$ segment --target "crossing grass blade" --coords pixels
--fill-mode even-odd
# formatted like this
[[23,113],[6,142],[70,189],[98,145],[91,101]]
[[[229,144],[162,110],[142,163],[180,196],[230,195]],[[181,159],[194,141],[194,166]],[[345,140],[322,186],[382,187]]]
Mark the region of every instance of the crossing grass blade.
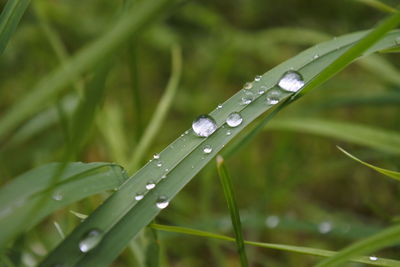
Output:
[[389,13],[393,13],[396,12],[396,9],[380,1],[376,0],[355,0],[357,1],[364,4],[372,7],[378,10]]
[[23,121],[40,109],[63,90],[65,86],[76,80],[83,73],[88,70],[105,57],[114,51],[128,39],[142,28],[147,26],[167,10],[171,6],[177,2],[165,0],[157,0],[153,1],[136,1],[132,6],[110,30],[89,45],[84,48],[54,71],[45,77],[22,98],[0,119],[0,140],[2,140]]
[[31,0],[8,0],[0,16],[0,54],[2,54],[6,46],[12,35],[15,31]]
[[[116,192],[71,233],[43,262],[41,266],[51,266],[55,264],[94,266],[105,266],[111,263],[121,252],[133,237],[150,222],[160,211],[156,204],[158,198],[162,196],[171,199],[233,138],[260,115],[271,109],[271,105],[266,105],[264,96],[257,94],[263,85],[269,88],[276,88],[277,82],[286,71],[292,68],[300,72],[303,76],[308,91],[323,82],[359,56],[361,51],[366,55],[384,49],[396,46],[395,40],[400,34],[399,30],[384,34],[400,21],[400,13],[396,13],[375,30],[346,35],[318,45],[279,65],[263,75],[260,82],[255,82],[251,90],[257,96],[250,105],[239,105],[245,92],[240,91],[222,104],[222,108],[216,109],[210,113],[217,123],[217,130],[210,136],[206,138],[199,138],[190,129],[160,153],[160,159],[151,161],[138,171]],[[88,253],[81,253],[78,248],[78,244],[84,235],[93,228],[102,230],[102,241]],[[240,112],[243,119],[242,124],[235,128],[229,129],[231,134],[227,135],[225,120],[231,112]],[[146,192],[145,186],[150,181],[156,183],[156,188]],[[214,150],[209,154],[205,155],[202,148],[206,145],[210,145]],[[281,103],[294,96],[290,93],[283,93]],[[138,193],[145,193],[144,198],[139,201],[133,197]],[[314,79],[322,72],[326,73],[321,77]],[[318,58],[313,58],[316,53],[320,54]],[[332,65],[340,57],[339,63]],[[356,45],[361,42],[362,46]],[[367,34],[367,38],[362,38]]]
[[279,120],[272,121],[265,130],[284,130],[300,132],[333,138],[351,143],[365,146],[385,152],[397,155],[400,155],[400,133],[386,129],[382,129],[365,125],[340,121],[335,121],[316,118],[282,118]]
[[[65,167],[64,171],[57,184],[52,185],[53,174],[59,169],[61,163],[52,163],[34,169],[15,178],[11,182],[0,189],[0,226],[2,230],[0,233],[0,249],[2,249],[12,238],[34,226],[45,217],[54,211],[88,196],[118,187],[128,178],[125,172],[119,165],[108,163],[68,163]],[[53,193],[52,199],[46,201],[40,209],[30,217],[24,228],[20,228],[21,220],[43,197],[47,195],[50,189]]]
[[244,244],[243,240],[243,236],[240,216],[238,207],[237,206],[236,198],[232,182],[223,158],[221,155],[218,155],[216,159],[217,163],[217,168],[220,179],[222,185],[225,198],[227,202],[231,217],[232,224],[235,232],[235,240],[237,245],[237,249],[240,257],[241,266],[248,266],[248,262]]
[[396,180],[400,181],[400,172],[398,172],[381,168],[365,162],[354,156],[342,148],[338,146],[336,147],[347,156],[356,161],[388,177],[390,177]]
[[[247,245],[277,250],[297,253],[306,255],[310,255],[324,257],[330,257],[338,253],[334,251],[298,246],[280,244],[259,242],[249,241],[246,240],[243,242]],[[150,224],[149,227],[162,231],[173,233],[177,233],[195,236],[217,239],[230,242],[235,242],[235,238],[227,236],[185,227],[172,226],[157,224]],[[394,267],[399,266],[400,262],[395,260],[387,259],[383,258],[379,258],[379,261],[371,261],[368,257],[362,256],[360,257],[353,257],[348,259],[348,261],[356,262],[361,263],[378,266]]]

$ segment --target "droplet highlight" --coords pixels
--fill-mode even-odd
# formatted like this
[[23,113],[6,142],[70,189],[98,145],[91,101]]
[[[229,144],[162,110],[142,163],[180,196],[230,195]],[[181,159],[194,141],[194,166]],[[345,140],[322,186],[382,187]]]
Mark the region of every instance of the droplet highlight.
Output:
[[206,154],[210,154],[212,151],[212,147],[209,145],[205,145],[203,149],[203,152]]
[[137,193],[135,196],[135,200],[139,201],[143,199],[144,198],[144,194],[142,193]]
[[192,122],[192,128],[196,135],[200,137],[207,137],[214,133],[216,131],[217,127],[215,120],[210,116],[208,115],[202,115]]
[[370,255],[369,260],[373,261],[377,261],[378,259],[379,258],[375,256],[371,256]]
[[157,153],[153,155],[153,159],[160,159],[160,155]]
[[157,200],[156,204],[157,208],[161,209],[165,209],[169,204],[169,202],[168,198],[164,196],[160,196]]
[[148,182],[147,182],[146,186],[145,186],[147,190],[151,190],[155,188],[156,184],[154,181],[150,181]]
[[240,125],[242,123],[243,119],[239,113],[238,112],[234,112],[230,114],[229,114],[226,120],[227,125],[231,127],[236,127]]
[[163,164],[162,161],[158,161],[156,164],[157,167],[162,167]]
[[261,75],[257,75],[254,80],[257,82],[259,82],[261,80],[262,76]]
[[279,79],[278,85],[280,88],[286,91],[292,92],[296,92],[300,90],[304,85],[305,84],[303,78],[301,74],[295,71],[289,71],[285,73],[284,73],[280,80]]
[[89,231],[82,237],[82,238],[79,243],[79,248],[81,252],[86,253],[93,249],[94,248],[98,245],[102,238],[102,231],[97,229],[93,229]]

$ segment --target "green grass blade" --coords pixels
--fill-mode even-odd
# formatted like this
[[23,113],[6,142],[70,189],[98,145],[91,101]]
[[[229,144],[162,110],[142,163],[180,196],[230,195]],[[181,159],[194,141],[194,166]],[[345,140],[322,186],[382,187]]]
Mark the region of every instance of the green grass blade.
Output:
[[[309,255],[325,257],[330,257],[336,254],[338,252],[326,250],[306,247],[287,245],[271,243],[248,241],[245,240],[244,243],[248,245],[271,249],[272,249]],[[232,242],[236,242],[234,238],[227,236],[213,233],[190,228],[174,226],[170,226],[157,224],[151,224],[150,227],[162,231],[176,233],[216,239]],[[395,260],[381,258],[377,261],[372,261],[367,257],[363,256],[361,257],[353,257],[349,259],[349,261],[362,263],[371,265],[380,266],[395,267],[399,266],[400,262]]]
[[1,14],[0,19],[0,54],[2,54],[6,46],[12,35],[15,31],[19,22],[26,10],[31,0],[8,0]]
[[385,152],[400,155],[400,134],[397,132],[354,123],[338,121],[333,121],[314,118],[281,118],[280,120],[272,121],[265,130],[271,129],[274,130],[286,130],[318,135],[337,139],[355,144],[362,145]]
[[34,87],[15,105],[0,119],[0,139],[2,139],[12,131],[16,126],[29,117],[35,112],[43,108],[43,105],[60,93],[64,87],[76,79],[83,73],[88,70],[103,59],[107,55],[114,51],[128,39],[142,28],[147,26],[163,13],[163,9],[168,5],[172,5],[171,1],[163,0],[156,0],[154,1],[136,1],[133,5],[109,31],[76,54],[64,64],[63,64],[56,70],[45,77]]
[[166,88],[165,92],[162,97],[158,105],[150,122],[146,128],[143,135],[136,148],[133,152],[128,163],[128,171],[131,172],[136,170],[147,150],[158,133],[170,107],[172,103],[177,90],[182,70],[182,63],[181,50],[179,46],[172,47],[172,68],[171,75]]
[[[0,233],[0,248],[2,248],[15,236],[32,227],[45,217],[54,211],[88,196],[119,187],[127,178],[123,169],[118,165],[107,163],[71,163],[67,164],[62,175],[57,183],[51,188],[54,173],[59,169],[61,163],[52,163],[34,169],[15,178],[11,182],[0,189],[0,226],[2,230]],[[40,202],[43,196],[47,196],[50,189],[53,192],[52,199],[47,200],[38,212],[29,217],[29,220],[23,229],[20,227],[22,218],[33,208]]]
[[337,148],[341,151],[346,155],[352,159],[359,162],[360,163],[388,177],[390,177],[396,180],[400,181],[400,172],[398,172],[381,168],[365,162],[359,159],[348,152],[346,151],[342,148],[338,146]]
[[[265,73],[259,82],[255,82],[250,90],[256,97],[250,105],[240,105],[245,92],[241,90],[216,109],[209,114],[215,119],[218,128],[212,135],[206,138],[198,138],[190,129],[160,153],[160,159],[151,161],[138,171],[117,191],[68,236],[43,262],[41,266],[50,266],[56,263],[71,265],[77,264],[91,266],[103,266],[109,264],[117,257],[130,241],[144,227],[149,224],[160,211],[156,204],[157,200],[161,197],[165,197],[170,200],[230,141],[252,122],[272,107],[266,104],[265,95],[259,95],[258,91],[264,86],[277,89],[276,85],[283,73],[292,68],[299,71],[303,75],[305,83],[307,84],[352,46],[365,36],[365,32],[346,35],[318,45],[305,51]],[[84,254],[79,251],[78,245],[83,236],[93,228],[101,229],[103,233],[101,242],[89,253]],[[395,46],[395,39],[400,36],[400,31],[393,31],[387,34],[370,49],[366,51],[365,55]],[[227,116],[233,112],[240,112],[243,120],[242,124],[235,128],[228,129],[225,123]],[[282,93],[281,103],[294,96],[289,93]],[[156,182],[156,187],[149,191],[145,190],[148,182]],[[202,151],[205,145],[211,145],[212,153],[206,154]],[[133,197],[138,193],[146,195],[139,201]],[[317,52],[321,56],[314,58]]]
[[362,254],[370,253],[382,248],[398,243],[400,240],[400,225],[396,225],[386,229],[372,236],[355,243],[351,245],[344,249],[333,256],[319,263],[316,267],[326,267],[341,266],[341,264],[353,257]]
[[355,0],[357,1],[369,6],[370,6],[378,10],[389,13],[393,13],[396,12],[396,9],[377,0]]
[[241,266],[248,266],[248,262],[246,254],[245,247],[244,243],[240,216],[238,207],[237,206],[236,198],[232,182],[223,158],[221,155],[218,155],[216,159],[217,163],[217,168],[220,179],[222,185],[225,198],[227,202],[231,217],[232,224],[235,232],[236,242],[239,255],[240,256]]

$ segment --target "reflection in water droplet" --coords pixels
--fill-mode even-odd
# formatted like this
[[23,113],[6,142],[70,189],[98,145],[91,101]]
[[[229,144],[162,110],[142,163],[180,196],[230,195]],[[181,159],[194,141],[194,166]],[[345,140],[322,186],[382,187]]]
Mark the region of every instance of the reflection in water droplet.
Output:
[[63,199],[63,194],[59,191],[55,191],[52,196],[53,200],[60,201]]
[[332,229],[332,224],[333,223],[325,221],[327,222],[323,222],[319,224],[318,228],[320,233],[324,234],[329,233]]
[[261,80],[262,76],[261,75],[257,75],[254,80],[257,82],[259,82]]
[[377,261],[378,259],[379,258],[375,256],[371,256],[368,258],[372,261]]
[[161,156],[157,153],[153,155],[153,159],[159,159],[160,157]]
[[266,101],[268,105],[273,105],[277,104],[280,100],[282,94],[277,90],[271,90],[266,93]]
[[147,181],[146,188],[147,190],[151,190],[155,188],[156,185],[154,181],[149,181],[148,183]]
[[216,122],[215,121],[211,116],[207,115],[200,115],[192,124],[192,128],[196,135],[202,137],[207,137],[214,133],[217,128]]
[[279,87],[286,91],[292,92],[296,92],[301,89],[304,85],[304,81],[303,78],[300,73],[299,73],[295,71],[289,71],[285,73],[284,73],[278,83]]
[[205,145],[203,149],[203,152],[206,154],[208,154],[212,152],[212,147],[209,145]]
[[246,82],[243,88],[246,89],[251,89],[253,87],[253,83],[249,82]]
[[266,218],[265,223],[268,228],[273,228],[277,227],[280,221],[280,218],[279,217],[275,215],[271,215]]
[[242,123],[243,119],[239,113],[235,112],[234,112],[229,115],[228,116],[226,120],[227,125],[231,127],[236,127],[240,125]]
[[86,253],[96,247],[101,240],[102,238],[102,231],[101,231],[97,229],[93,229],[89,231],[84,235],[79,243],[79,248],[81,252]]
[[156,204],[156,206],[160,209],[165,209],[169,204],[168,198],[164,196],[160,196],[157,201]]
[[139,201],[140,200],[144,198],[144,194],[142,193],[137,193],[135,196],[135,200]]

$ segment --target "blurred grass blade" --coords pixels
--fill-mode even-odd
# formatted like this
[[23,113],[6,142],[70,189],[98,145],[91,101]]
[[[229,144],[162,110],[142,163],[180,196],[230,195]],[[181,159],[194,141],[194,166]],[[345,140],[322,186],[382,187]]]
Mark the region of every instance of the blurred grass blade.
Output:
[[[335,255],[320,262],[316,267],[327,267],[340,266],[351,258],[356,256],[362,254],[370,253],[382,248],[392,245],[400,243],[400,225],[396,225],[388,228],[372,236],[355,243],[340,251]],[[379,259],[375,262],[379,263]]]
[[248,266],[248,262],[246,254],[245,247],[243,240],[243,236],[240,216],[239,211],[237,205],[236,198],[234,190],[231,179],[225,164],[222,156],[218,155],[216,159],[217,163],[217,168],[220,179],[222,185],[225,198],[227,202],[231,217],[232,224],[235,232],[236,242],[239,255],[240,256],[241,266]]
[[352,143],[365,146],[392,154],[400,154],[400,134],[397,132],[385,129],[375,128],[370,126],[340,121],[333,121],[316,118],[281,118],[272,122],[271,122],[265,130],[286,130],[318,135],[319,136],[325,136]]
[[[151,161],[138,171],[118,190],[69,235],[58,247],[53,250],[43,262],[41,266],[51,266],[57,263],[69,265],[96,266],[104,266],[110,264],[118,256],[137,233],[152,221],[161,210],[157,204],[161,196],[169,201],[230,141],[258,117],[275,106],[266,104],[265,95],[260,95],[261,86],[265,86],[271,90],[278,90],[277,83],[284,73],[291,69],[296,70],[302,74],[306,86],[320,73],[328,69],[331,74],[339,69],[343,65],[335,65],[337,69],[328,68],[334,61],[362,39],[366,32],[360,32],[336,38],[309,49],[270,70],[262,76],[260,82],[254,82],[250,90],[255,97],[251,104],[245,105],[240,104],[244,95],[247,91],[241,90],[209,114],[216,120],[217,130],[207,138],[200,138],[190,129],[159,153],[160,158]],[[92,229],[102,229],[102,240],[88,253],[81,253],[77,248],[84,235]],[[369,49],[365,51],[364,55],[396,46],[395,41],[400,35],[400,31],[392,31],[384,36]],[[233,112],[239,112],[243,120],[238,127],[227,129],[225,123],[227,116]],[[281,91],[280,102],[285,102],[293,97],[293,93],[288,93]],[[204,145],[212,146],[212,152],[208,154],[203,153]],[[156,184],[155,188],[149,191],[145,189],[148,183]],[[141,200],[135,200],[135,194],[145,194]],[[346,56],[341,60],[342,64],[347,60],[353,60],[353,57]],[[368,38],[367,44],[371,45],[375,39]],[[383,29],[379,26],[376,31],[381,34]],[[394,26],[393,16],[390,20],[390,26]],[[386,22],[384,30],[389,29]],[[319,57],[314,57],[317,52]],[[400,20],[400,16],[394,17]],[[317,85],[314,81],[313,86]]]
[[[245,239],[244,243],[248,245],[277,250],[298,253],[306,255],[309,255],[325,257],[330,257],[336,254],[337,252],[327,250],[305,247],[270,243],[247,241]],[[151,224],[150,227],[161,231],[184,234],[202,237],[212,238],[231,242],[235,242],[234,238],[227,236],[213,233],[190,228],[174,226],[163,225],[157,224]],[[349,261],[362,263],[371,265],[391,267],[398,267],[400,263],[399,261],[389,259],[381,258],[377,261],[372,261],[367,257],[363,256],[361,257],[353,257],[349,259]]]
[[151,22],[155,21],[164,12],[166,5],[171,6],[176,1],[160,0],[152,1],[136,1],[132,6],[110,30],[80,51],[56,70],[45,77],[35,86],[3,116],[0,120],[0,139],[4,139],[11,131],[23,121],[37,111],[43,108],[43,105],[60,93],[64,87],[76,79],[83,73],[88,70],[103,59],[107,55],[114,51],[129,38]]
[[396,9],[380,1],[376,0],[355,0],[357,1],[369,6],[370,6],[378,10],[389,13],[393,13],[396,12]]
[[8,0],[0,16],[0,54],[2,54],[6,46],[12,35],[15,31],[18,25],[30,2],[30,0]]
[[393,171],[389,170],[374,166],[359,159],[343,149],[343,148],[340,147],[338,146],[336,147],[346,155],[356,161],[357,161],[362,164],[384,175],[400,181],[400,172]]
[[[17,177],[0,189],[0,229],[0,250],[13,238],[17,235],[31,228],[45,217],[54,211],[88,196],[116,188],[122,184],[127,178],[126,174],[122,168],[118,165],[107,163],[71,163],[67,164],[62,175],[54,188],[49,188],[52,184],[53,175],[59,168],[62,163],[52,163],[34,169]],[[29,217],[24,229],[19,228],[22,218],[31,211],[42,198],[47,195],[49,190],[53,191],[52,199],[47,200],[39,210],[38,212]]]
[[165,92],[162,97],[152,117],[150,122],[146,128],[136,148],[133,152],[128,163],[128,173],[135,171],[143,158],[152,142],[157,135],[167,114],[170,107],[173,102],[178,86],[182,70],[182,61],[181,50],[179,46],[174,46],[171,53],[172,57],[172,66],[171,75],[166,88]]

